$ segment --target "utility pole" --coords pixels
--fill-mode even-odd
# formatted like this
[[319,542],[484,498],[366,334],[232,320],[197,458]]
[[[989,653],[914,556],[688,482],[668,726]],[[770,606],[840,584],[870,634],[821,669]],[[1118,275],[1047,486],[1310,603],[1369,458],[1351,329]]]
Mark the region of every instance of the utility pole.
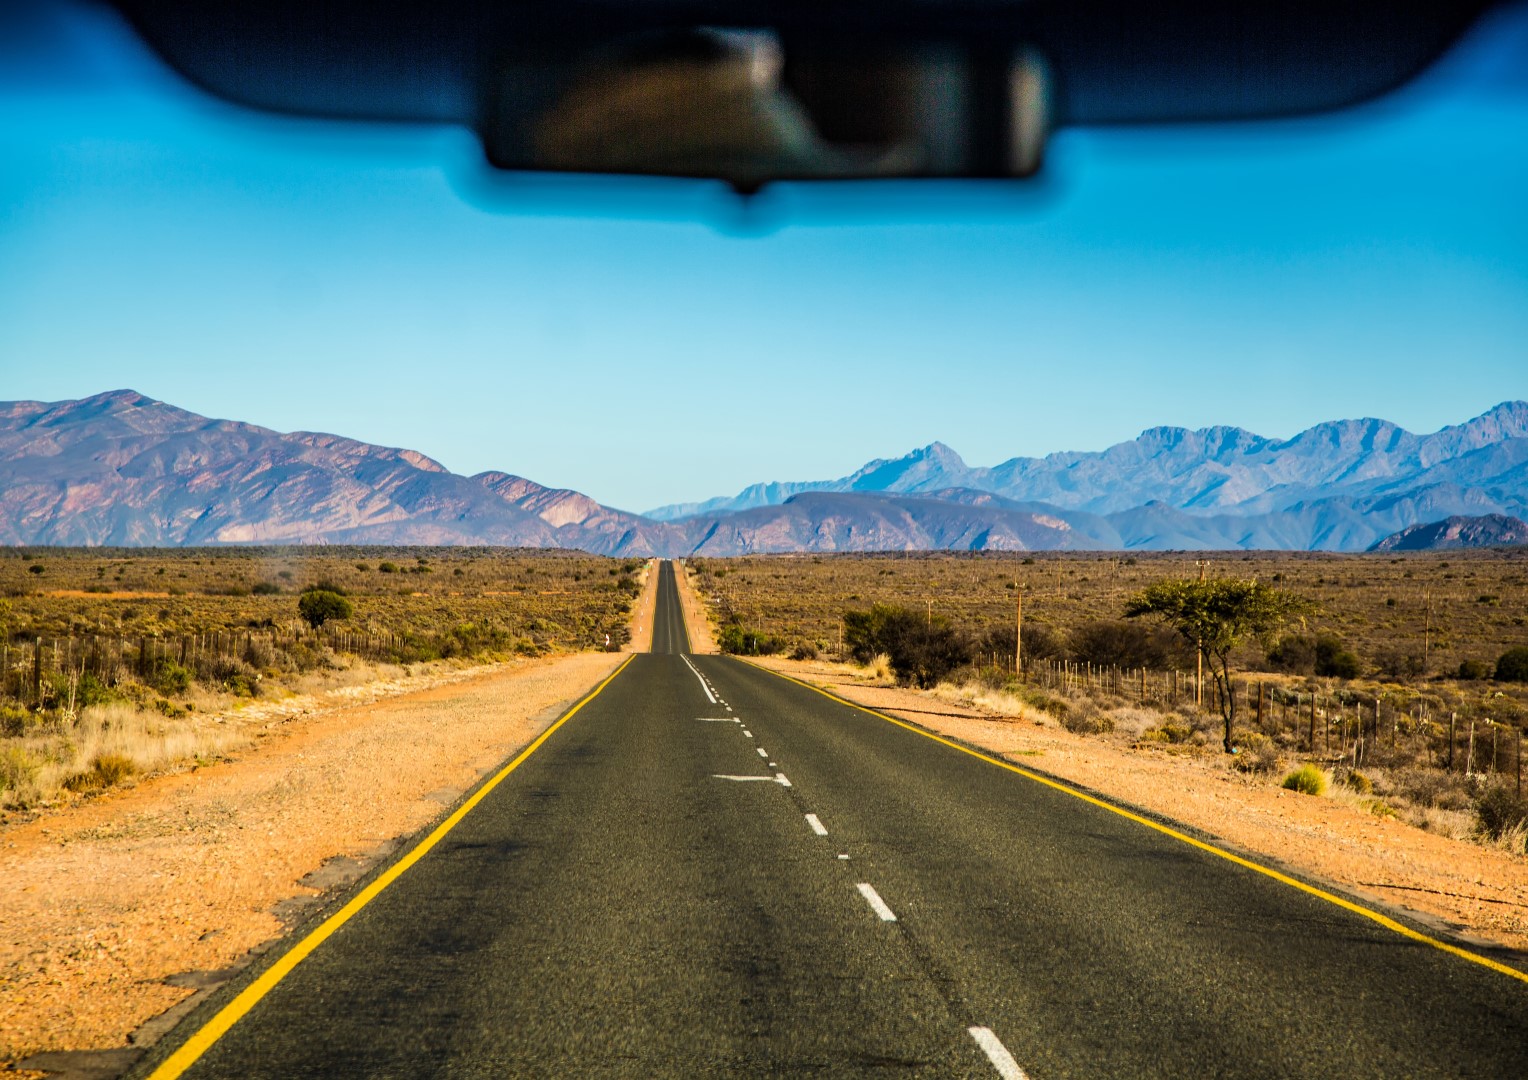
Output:
[[[1196,708],[1202,708],[1202,690],[1203,658],[1202,639],[1196,638],[1196,695],[1195,702]],[[1205,580],[1205,572],[1209,561],[1204,559],[1197,559],[1196,563],[1199,569],[1199,581],[1201,585]]]
[[1022,676],[1022,598],[1024,586],[1022,582],[1015,582],[1016,606],[1016,634],[1015,657],[1015,668],[1016,676]]
[[1430,624],[1431,610],[1430,589],[1424,589],[1424,660],[1422,674],[1425,678],[1429,670],[1430,654]]

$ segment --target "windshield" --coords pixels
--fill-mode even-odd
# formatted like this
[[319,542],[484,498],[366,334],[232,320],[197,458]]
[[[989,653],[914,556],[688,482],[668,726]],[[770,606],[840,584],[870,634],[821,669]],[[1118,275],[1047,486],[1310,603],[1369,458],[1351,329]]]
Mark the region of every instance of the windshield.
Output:
[[1460,421],[1521,390],[1528,365],[1528,140],[1528,8],[1496,14],[1428,75],[1396,96],[1337,116],[1252,125],[1063,130],[1053,139],[1043,180],[1014,185],[976,183],[780,185],[746,201],[711,183],[490,177],[468,132],[287,120],[227,107],[181,84],[110,13],[68,4],[46,6],[0,49],[7,150],[0,176],[0,343],[9,398],[60,400],[125,386],[198,413],[420,449],[460,474],[501,468],[635,511],[735,491],[760,479],[843,475],[867,460],[942,438],[972,462],[1105,447],[1155,425],[1234,425],[1276,437],[1337,417],[1380,416],[1418,432]]

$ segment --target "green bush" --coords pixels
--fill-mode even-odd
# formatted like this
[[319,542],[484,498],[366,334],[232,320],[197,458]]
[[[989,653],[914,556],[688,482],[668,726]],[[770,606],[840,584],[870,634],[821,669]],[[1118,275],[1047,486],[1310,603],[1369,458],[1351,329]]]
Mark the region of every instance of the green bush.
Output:
[[190,670],[171,660],[165,659],[157,664],[151,679],[151,685],[162,694],[167,696],[185,693],[189,689],[193,676]]
[[1356,654],[1352,651],[1338,638],[1332,635],[1321,635],[1315,642],[1314,671],[1315,675],[1347,679],[1357,678],[1361,673],[1361,664]]
[[1523,825],[1528,819],[1528,801],[1506,785],[1499,784],[1488,788],[1477,797],[1474,807],[1478,830],[1484,836],[1498,841],[1506,833]]
[[[1183,658],[1179,635],[1167,626],[1142,624],[1138,621],[1098,619],[1085,622],[1074,628],[1069,636],[1070,653],[1075,660],[1099,667],[1163,669],[1188,662]],[[1025,632],[1025,645],[1029,647],[1031,634]]]
[[1461,661],[1456,676],[1462,680],[1482,680],[1490,677],[1492,673],[1492,667],[1487,662],[1475,659],[1468,659]]
[[1373,794],[1373,783],[1366,775],[1356,770],[1348,769],[1341,775],[1341,783],[1346,787],[1362,795]]
[[970,664],[972,653],[971,643],[945,620],[903,607],[876,603],[869,611],[850,610],[844,616],[845,646],[860,664],[868,663],[877,655],[884,654],[889,657],[893,671],[901,682],[929,689],[956,668]]
[[1361,674],[1361,664],[1356,654],[1337,636],[1330,634],[1315,636],[1297,634],[1284,637],[1266,653],[1267,663],[1276,670],[1293,673],[1352,679]]
[[1281,783],[1283,788],[1311,795],[1320,795],[1324,793],[1327,781],[1323,772],[1312,764],[1305,764],[1287,775]]
[[785,645],[780,639],[760,632],[747,629],[738,622],[734,621],[722,627],[718,639],[718,645],[724,652],[735,655],[757,656],[779,653]]
[[1495,678],[1499,681],[1528,682],[1528,646],[1518,646],[1508,650],[1501,655],[1496,663]]
[[344,596],[334,591],[322,589],[314,589],[303,593],[299,600],[298,607],[299,614],[312,628],[317,629],[327,622],[349,619],[355,613],[352,603]]
[[280,586],[271,582],[259,582],[252,587],[251,592],[254,595],[279,595],[282,591]]

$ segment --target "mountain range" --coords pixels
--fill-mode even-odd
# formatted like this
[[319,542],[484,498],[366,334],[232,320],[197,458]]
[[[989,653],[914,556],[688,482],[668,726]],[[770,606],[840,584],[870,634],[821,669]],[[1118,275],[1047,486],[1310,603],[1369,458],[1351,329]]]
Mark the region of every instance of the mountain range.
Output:
[[[1328,422],[1281,441],[1234,428],[1156,428],[1105,450],[1013,459],[991,468],[970,466],[941,442],[893,459],[878,459],[837,480],[759,483],[731,497],[666,506],[642,515],[612,509],[577,491],[549,488],[504,471],[459,476],[418,451],[377,446],[329,434],[276,431],[237,421],[209,419],[126,389],[73,401],[0,403],[0,543],[15,545],[155,545],[320,543],[475,544],[573,548],[616,555],[721,555],[786,551],[1280,548],[1362,551],[1403,530],[1457,516],[1516,515],[1528,513],[1528,402],[1506,402],[1465,423],[1422,436],[1374,419]],[[1455,528],[1452,539],[1516,534]]]

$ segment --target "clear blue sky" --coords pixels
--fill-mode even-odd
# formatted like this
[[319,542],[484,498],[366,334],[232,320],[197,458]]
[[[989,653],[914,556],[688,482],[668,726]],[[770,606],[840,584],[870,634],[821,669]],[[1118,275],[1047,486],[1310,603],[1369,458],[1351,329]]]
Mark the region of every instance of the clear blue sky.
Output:
[[1528,393],[1528,9],[1519,7],[1398,98],[1334,119],[1231,128],[1061,133],[1051,148],[1051,197],[955,185],[888,192],[863,187],[775,194],[769,230],[737,229],[728,198],[698,186],[589,191],[577,184],[545,184],[487,207],[469,198],[475,151],[461,132],[259,120],[183,89],[114,23],[89,13],[46,20],[0,49],[0,399],[65,399],[125,386],[204,414],[416,448],[461,473],[496,467],[631,509],[731,492],[754,480],[822,478],[941,439],[976,465],[1067,449],[1099,449],[1155,424],[1233,424],[1278,437],[1325,419],[1377,415],[1426,432]]

